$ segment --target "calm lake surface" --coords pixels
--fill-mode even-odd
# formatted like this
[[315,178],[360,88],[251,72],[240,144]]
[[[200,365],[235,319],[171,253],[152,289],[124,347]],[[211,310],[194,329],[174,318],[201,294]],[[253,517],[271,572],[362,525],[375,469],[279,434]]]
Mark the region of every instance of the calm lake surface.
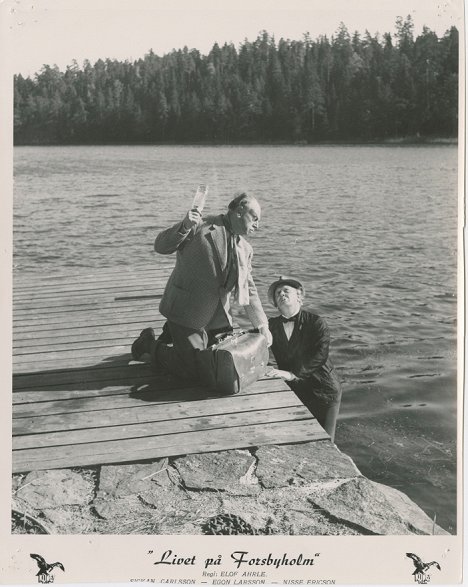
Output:
[[[276,313],[266,300],[266,290],[273,277],[286,273],[301,278],[307,289],[306,306],[327,318],[333,336],[332,357],[343,381],[344,395],[335,441],[340,449],[351,456],[366,476],[404,491],[447,531],[456,532],[456,292],[457,246],[457,150],[456,146],[266,146],[238,147],[170,146],[107,146],[103,147],[17,147],[15,151],[14,220],[14,271],[25,273],[44,273],[66,270],[159,263],[152,250],[155,234],[184,216],[198,183],[210,184],[206,213],[222,212],[235,192],[243,189],[257,196],[263,207],[261,229],[251,240],[254,247],[254,276],[268,315]],[[242,326],[246,319],[237,314]]]

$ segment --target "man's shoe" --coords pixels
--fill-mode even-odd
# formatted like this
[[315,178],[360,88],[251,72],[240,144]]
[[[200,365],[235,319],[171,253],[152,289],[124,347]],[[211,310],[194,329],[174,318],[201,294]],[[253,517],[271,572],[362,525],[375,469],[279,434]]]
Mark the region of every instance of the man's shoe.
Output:
[[150,352],[151,347],[151,343],[155,340],[155,336],[153,328],[149,327],[141,331],[139,336],[133,343],[131,347],[131,352],[133,360],[139,361],[143,355]]

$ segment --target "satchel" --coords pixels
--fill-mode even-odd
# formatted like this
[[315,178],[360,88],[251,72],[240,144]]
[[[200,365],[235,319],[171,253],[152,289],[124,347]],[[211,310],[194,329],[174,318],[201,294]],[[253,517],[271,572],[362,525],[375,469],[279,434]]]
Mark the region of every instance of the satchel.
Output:
[[241,331],[227,336],[222,340],[203,350],[197,351],[197,359],[199,372],[202,383],[211,389],[227,395],[237,394],[256,381],[265,374],[269,357],[269,353],[265,337],[257,332],[247,332]]

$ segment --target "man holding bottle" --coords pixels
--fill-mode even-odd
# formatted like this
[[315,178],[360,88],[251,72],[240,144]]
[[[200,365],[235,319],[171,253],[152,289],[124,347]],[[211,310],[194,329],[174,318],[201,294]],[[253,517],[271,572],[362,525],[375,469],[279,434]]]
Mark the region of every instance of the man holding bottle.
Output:
[[176,254],[176,264],[166,286],[159,308],[161,314],[167,318],[167,326],[173,346],[155,339],[153,329],[144,329],[132,346],[132,356],[137,361],[145,353],[150,353],[153,364],[162,366],[173,374],[191,379],[199,379],[195,352],[208,347],[208,332],[232,331],[232,319],[230,311],[230,296],[235,296],[238,302],[245,310],[254,328],[264,335],[269,346],[272,340],[268,325],[268,320],[263,310],[251,273],[252,247],[243,237],[258,230],[261,212],[260,206],[256,198],[243,193],[231,201],[225,214],[203,218],[200,209],[194,208],[187,212],[183,220],[158,234],[155,241],[155,251],[161,254]]

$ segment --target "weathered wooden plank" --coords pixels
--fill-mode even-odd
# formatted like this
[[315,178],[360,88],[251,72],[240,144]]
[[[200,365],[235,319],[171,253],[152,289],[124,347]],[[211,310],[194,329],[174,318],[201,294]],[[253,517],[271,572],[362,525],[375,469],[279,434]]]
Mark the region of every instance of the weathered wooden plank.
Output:
[[132,424],[119,427],[114,426],[106,427],[20,436],[16,436],[13,440],[13,450],[76,444],[85,444],[91,442],[100,442],[131,438],[138,438],[155,435],[160,436],[187,432],[236,427],[253,424],[290,421],[308,419],[313,426],[313,418],[309,411],[299,402],[294,406],[282,407],[281,403],[276,404],[268,408],[234,413],[165,420],[159,418],[153,421],[141,424]]
[[88,323],[94,323],[89,319],[110,318],[114,319],[121,315],[123,319],[130,317],[140,317],[144,315],[158,315],[159,300],[147,300],[144,304],[129,304],[125,306],[110,304],[101,308],[97,305],[86,305],[82,307],[72,307],[68,309],[59,306],[55,309],[49,308],[42,310],[27,310],[19,312],[13,319],[13,326],[22,325],[40,324],[49,321],[50,325],[62,321],[63,326],[72,325],[79,325],[83,323],[88,316]]
[[[133,393],[155,393],[168,392],[172,390],[188,389],[188,384],[179,379],[175,379],[169,375],[155,375],[149,372],[145,373],[139,372],[137,376],[124,373],[119,377],[110,375],[106,378],[100,380],[94,375],[85,375],[88,379],[70,383],[57,383],[56,379],[51,379],[52,383],[48,385],[26,384],[22,387],[17,387],[16,376],[14,378],[12,399],[14,404],[24,404],[38,402],[44,402],[82,398],[89,398],[128,394],[129,390]],[[290,389],[282,380],[263,377],[254,384],[256,392],[264,388],[268,391],[275,380],[274,389]],[[244,391],[248,394],[251,389],[252,385]]]
[[151,265],[106,268],[98,269],[95,272],[88,270],[83,271],[75,270],[68,272],[60,272],[43,275],[22,273],[13,273],[13,280],[14,289],[23,287],[60,285],[64,282],[79,285],[85,283],[108,282],[117,281],[121,282],[128,279],[136,279],[153,274],[157,275],[160,271],[165,272],[169,271],[173,268],[175,261],[174,257],[170,258],[158,257],[158,261]]
[[112,333],[93,337],[92,332],[78,336],[48,337],[44,339],[25,341],[14,344],[14,365],[23,365],[27,363],[36,363],[40,365],[45,362],[52,361],[59,361],[69,358],[80,359],[84,357],[92,357],[97,358],[107,356],[111,353],[115,354],[123,352],[128,354],[127,360],[131,361],[131,345],[141,331],[140,327],[125,330],[112,336]]
[[117,300],[148,298],[155,295],[161,295],[164,291],[164,284],[154,282],[151,284],[142,284],[137,287],[106,288],[100,289],[79,289],[59,291],[57,290],[48,294],[39,291],[35,294],[25,295],[13,295],[13,304],[18,307],[22,304],[28,304],[33,307],[37,306],[41,303],[64,300],[87,299],[91,297],[98,301],[110,299]]
[[72,323],[68,322],[65,325],[63,319],[53,323],[44,320],[41,325],[34,321],[29,321],[23,326],[14,326],[14,337],[15,341],[19,341],[26,340],[33,337],[40,338],[48,336],[69,336],[69,334],[82,334],[91,331],[95,332],[99,334],[102,328],[102,332],[117,331],[127,331],[128,327],[136,329],[154,324],[161,329],[165,319],[153,309],[144,313],[134,315],[130,314],[126,319],[116,315],[113,317],[103,318],[95,322],[94,315],[92,324],[89,321],[89,314],[87,322],[84,318],[81,322]]
[[30,289],[14,290],[13,295],[14,301],[23,301],[54,298],[60,296],[75,296],[95,294],[98,297],[102,295],[114,294],[118,296],[124,296],[128,294],[137,295],[143,293],[147,290],[163,290],[170,272],[166,272],[164,275],[131,280],[125,280],[124,284],[117,282],[101,282],[88,283],[77,285],[65,283],[59,286],[37,287],[31,287]]
[[30,339],[26,341],[18,342],[14,342],[13,349],[16,357],[41,353],[58,352],[72,350],[77,351],[92,348],[107,348],[111,345],[128,346],[133,342],[140,332],[142,328],[138,328],[128,331],[102,333],[94,338],[92,330],[85,334],[73,336],[54,336],[37,339]]
[[267,408],[281,396],[285,398],[289,406],[297,406],[302,404],[291,390],[266,393],[250,393],[242,396],[212,397],[207,399],[203,390],[198,389],[199,397],[192,397],[198,392],[174,394],[171,399],[167,395],[153,401],[129,402],[129,406],[124,406],[124,401],[120,401],[120,407],[114,407],[114,398],[110,399],[106,408],[86,411],[80,410],[78,405],[73,409],[59,413],[46,415],[34,415],[27,417],[13,417],[13,432],[15,436],[20,435],[71,430],[97,428],[104,426],[121,426],[130,424],[155,421],[158,417],[163,420],[193,417],[226,413],[234,413],[256,409]]
[[13,363],[13,369],[15,374],[32,374],[40,372],[53,371],[77,368],[82,369],[107,367],[110,363],[114,366],[124,367],[129,364],[130,356],[126,353],[120,353],[116,355],[110,350],[108,354],[101,357],[97,356],[93,357],[92,356],[77,358],[75,361],[72,356],[65,359],[60,359],[42,360],[36,356],[34,361],[22,363]]
[[136,381],[143,377],[155,377],[147,363],[135,362],[123,365],[114,365],[104,362],[94,367],[88,368],[80,368],[76,366],[62,370],[58,369],[53,369],[43,372],[39,371],[32,373],[15,373],[13,376],[13,386],[14,390],[27,389],[40,389],[45,387],[70,386],[81,385],[96,382],[97,386],[104,385],[108,382],[112,382],[121,381],[123,384],[127,379]]
[[75,294],[79,292],[90,293],[94,291],[99,295],[107,291],[112,292],[117,292],[120,288],[123,292],[128,291],[141,292],[148,288],[158,287],[163,289],[171,273],[170,269],[166,271],[150,273],[133,277],[122,276],[111,280],[97,279],[90,281],[85,281],[77,280],[76,282],[65,280],[60,283],[52,284],[48,284],[41,283],[26,285],[19,287],[14,285],[13,292],[14,298],[23,299],[29,296],[40,297],[46,297],[64,294]]
[[123,296],[116,295],[115,293],[102,295],[98,296],[91,293],[86,295],[80,296],[66,295],[57,297],[58,299],[54,301],[53,299],[35,300],[32,303],[27,300],[13,301],[13,310],[20,312],[27,312],[28,310],[45,311],[55,306],[64,310],[71,309],[81,306],[90,305],[101,306],[105,309],[115,306],[125,308],[132,307],[134,303],[141,305],[147,303],[151,303],[154,298],[162,296],[163,288],[149,290],[137,292],[137,295]]
[[[55,344],[61,344],[76,341],[76,342],[88,340],[111,340],[114,334],[114,339],[125,334],[132,336],[137,336],[141,330],[150,324],[147,320],[139,320],[139,321],[123,323],[119,322],[112,324],[101,325],[89,324],[85,326],[71,327],[67,325],[60,328],[50,329],[45,326],[42,328],[29,329],[25,332],[15,327],[13,346],[14,351],[33,346],[49,345],[51,342]],[[151,321],[151,326],[157,331],[161,330],[166,319],[161,316]]]
[[[179,382],[178,387],[174,386],[164,387],[167,382],[161,379],[156,383],[149,383],[136,389],[127,387],[127,393],[109,395],[105,393],[92,397],[84,394],[77,397],[67,398],[53,397],[44,401],[35,400],[25,403],[14,403],[13,419],[17,418],[80,412],[90,412],[102,409],[114,409],[140,407],[143,401],[146,405],[164,403],[176,401],[181,398],[203,400],[220,399],[217,395],[197,386],[193,386],[188,383],[184,386]],[[240,404],[244,397],[255,394],[276,392],[285,389],[281,379],[270,380],[264,379],[254,383],[246,389],[238,396]]]
[[[51,312],[44,314],[32,311],[22,314],[13,318],[13,325],[16,332],[16,327],[25,327],[31,329],[47,326],[55,328],[61,325],[62,328],[70,328],[82,326],[85,324],[90,324],[90,310],[81,311],[79,310],[72,312],[61,311],[54,314]],[[126,322],[130,320],[142,320],[146,318],[148,320],[162,318],[158,311],[158,302],[154,303],[150,303],[144,306],[121,308],[93,308],[92,313],[92,320],[91,324],[96,325],[110,323],[119,323],[118,321]]]
[[69,349],[61,351],[41,352],[25,355],[15,355],[13,361],[14,365],[22,366],[26,364],[36,365],[41,370],[43,364],[57,362],[57,364],[75,366],[85,366],[81,359],[89,360],[91,358],[96,358],[99,362],[107,357],[114,357],[123,360],[127,362],[131,360],[130,349],[129,345],[117,345],[109,344],[102,348],[88,348],[75,350]]
[[[148,386],[155,387],[160,385],[159,381],[155,383],[150,375],[137,379],[128,377],[118,381],[114,379],[102,382],[94,380],[83,383],[79,383],[74,386],[69,385],[43,386],[34,387],[34,389],[23,390],[13,389],[12,398],[13,405],[20,404],[30,404],[36,402],[44,402],[71,399],[105,397],[128,394],[131,387],[138,389]],[[166,392],[170,389],[180,389],[180,381],[178,385],[174,383],[170,386],[164,382],[164,388]]]
[[85,283],[113,283],[118,282],[122,283],[122,280],[135,281],[139,279],[147,277],[164,275],[171,271],[175,263],[175,257],[172,261],[164,263],[157,263],[147,266],[140,266],[124,268],[125,269],[115,268],[108,270],[104,269],[96,274],[73,272],[62,274],[47,274],[43,275],[33,274],[28,275],[15,273],[13,276],[13,281],[15,288],[30,288],[35,286],[48,287],[59,286],[65,283],[79,285]]
[[78,296],[76,303],[64,304],[48,304],[41,308],[39,304],[32,306],[25,303],[22,308],[13,304],[13,320],[26,317],[37,316],[52,317],[55,313],[56,315],[72,312],[93,310],[94,311],[106,310],[117,311],[121,310],[125,312],[136,308],[153,307],[162,296],[156,297],[151,294],[149,297],[142,297],[137,299],[121,300],[98,300],[94,298],[90,301],[82,302]]
[[131,304],[147,304],[156,300],[160,300],[162,296],[162,289],[158,292],[143,293],[139,296],[127,297],[123,296],[118,298],[113,294],[98,296],[92,295],[61,297],[48,300],[37,300],[30,303],[28,301],[20,302],[13,301],[13,313],[20,313],[23,311],[28,311],[32,308],[43,313],[51,310],[57,312],[57,305],[67,311],[70,309],[76,309],[96,306],[101,304],[105,307],[119,307],[124,308]]
[[18,472],[75,466],[85,466],[152,459],[170,456],[176,456],[191,453],[200,453],[273,444],[289,444],[328,439],[328,436],[321,427],[311,425],[310,419],[284,422],[252,425],[203,431],[189,432],[173,435],[146,437],[144,441],[139,438],[76,445],[18,450],[13,452],[13,471]]
[[77,305],[77,302],[87,303],[91,300],[98,302],[119,302],[128,303],[134,301],[139,301],[150,300],[158,297],[161,298],[165,288],[152,285],[139,289],[115,290],[91,291],[93,290],[69,292],[56,292],[54,295],[42,296],[13,297],[13,308],[21,309],[34,308],[40,309],[50,307],[54,305],[67,305],[72,303]]

